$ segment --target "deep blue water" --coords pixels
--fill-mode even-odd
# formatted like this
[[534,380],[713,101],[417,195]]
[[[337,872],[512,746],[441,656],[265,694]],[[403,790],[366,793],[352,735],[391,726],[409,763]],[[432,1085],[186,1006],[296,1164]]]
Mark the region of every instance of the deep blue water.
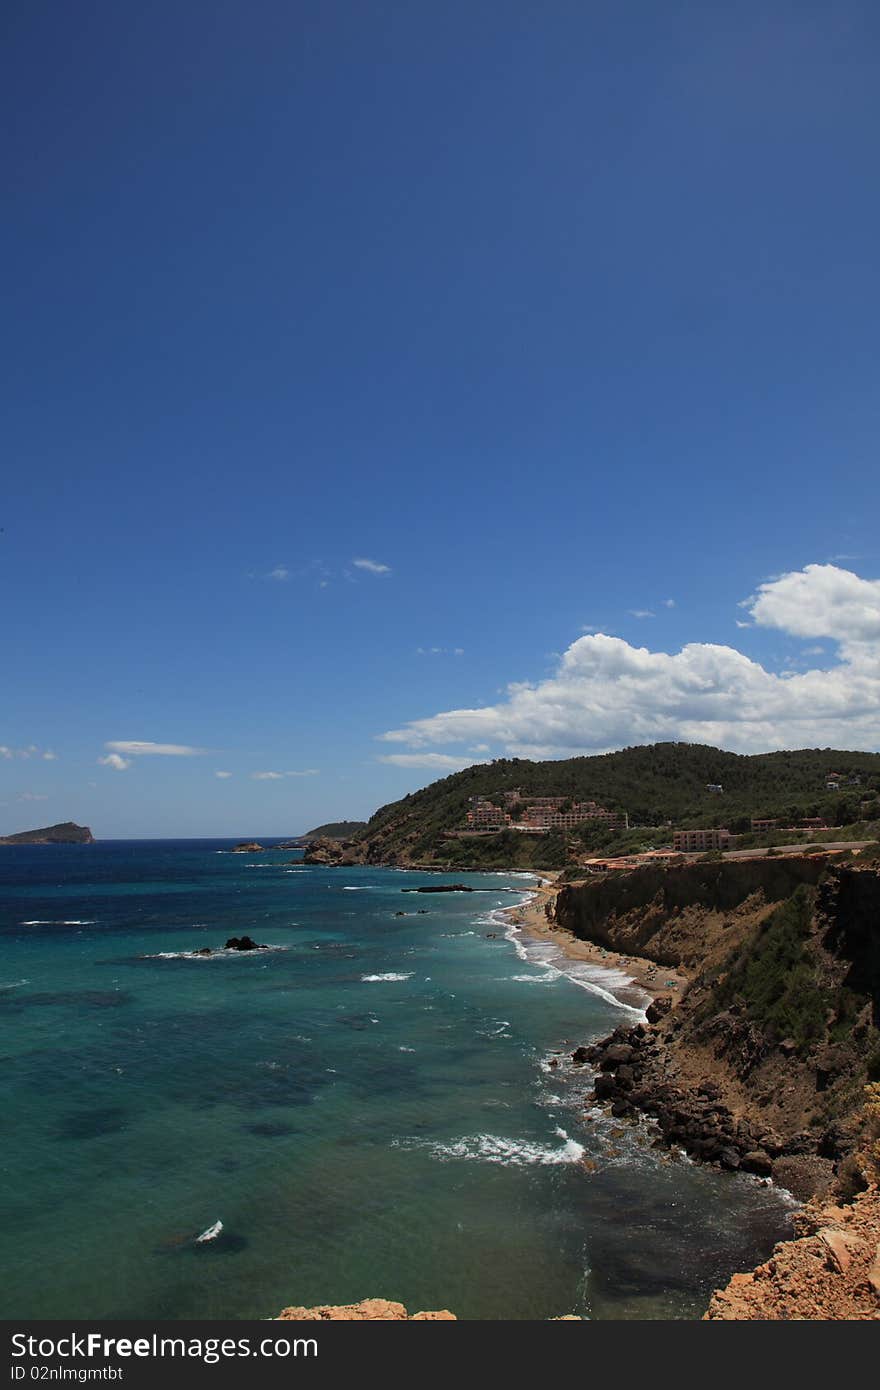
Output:
[[[328,870],[291,864],[291,852],[233,856],[220,841],[140,842],[0,849],[0,1079],[4,1135],[0,1203],[0,1317],[265,1318],[289,1303],[347,1302],[374,1295],[473,1318],[542,1318],[572,1312],[595,1318],[699,1317],[711,1287],[764,1256],[789,1227],[783,1197],[750,1179],[674,1161],[650,1147],[650,1134],[584,1112],[585,1073],[546,1065],[551,1054],[601,1035],[626,1017],[604,980],[559,958],[551,946],[517,943],[490,914],[528,891],[528,877],[456,874],[481,892],[456,895],[405,895],[401,889],[443,877],[366,868]],[[245,933],[280,949],[255,955],[180,956]],[[193,1238],[220,1219],[224,1233],[200,1246]]]

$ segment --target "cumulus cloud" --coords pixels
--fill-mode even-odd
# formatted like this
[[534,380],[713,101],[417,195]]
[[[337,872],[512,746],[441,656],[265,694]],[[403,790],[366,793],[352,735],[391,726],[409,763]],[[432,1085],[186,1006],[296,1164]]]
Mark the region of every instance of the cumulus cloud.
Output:
[[383,755],[378,758],[379,762],[405,768],[413,768],[428,769],[446,772],[458,771],[477,762],[483,762],[487,760],[465,756],[461,757],[437,753],[426,752],[422,753],[411,753]]
[[565,651],[551,677],[539,682],[509,685],[500,703],[471,709],[454,709],[414,721],[380,735],[383,740],[413,748],[486,742],[500,753],[530,757],[552,757],[604,751],[625,745],[671,740],[707,743],[742,752],[811,746],[871,749],[880,747],[880,583],[828,565],[815,565],[766,581],[744,605],[753,623],[798,637],[828,639],[837,644],[839,660],[828,668],[777,674],[730,646],[692,642],[673,654],[651,650],[599,632],[580,637]]
[[860,659],[872,655],[875,662],[880,654],[880,580],[865,580],[853,573],[830,564],[813,564],[800,571],[787,574],[761,585],[756,594],[746,603],[757,626],[780,629],[792,635],[807,638],[832,638],[839,643],[843,659]]
[[201,755],[208,750],[185,745],[163,744],[146,741],[107,741],[104,746],[113,752],[128,757],[132,757],[152,755],[185,757]]
[[125,770],[131,766],[130,760],[125,759],[117,753],[112,753],[98,758],[97,763],[110,767],[118,771]]
[[391,573],[391,567],[387,565],[368,558],[353,558],[352,563],[354,567],[375,575],[387,575]]

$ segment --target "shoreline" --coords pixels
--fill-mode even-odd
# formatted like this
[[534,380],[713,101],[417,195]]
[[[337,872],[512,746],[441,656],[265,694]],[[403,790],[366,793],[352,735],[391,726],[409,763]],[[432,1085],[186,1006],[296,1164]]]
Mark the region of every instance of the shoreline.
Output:
[[679,968],[660,965],[644,957],[623,954],[576,936],[547,917],[546,905],[554,903],[558,891],[556,884],[560,871],[536,872],[541,881],[530,890],[531,895],[527,902],[501,910],[510,923],[530,938],[551,943],[569,959],[607,971],[628,976],[632,986],[622,988],[618,985],[611,991],[621,1004],[642,1009],[660,994],[670,995],[677,1002],[688,982],[688,976]]

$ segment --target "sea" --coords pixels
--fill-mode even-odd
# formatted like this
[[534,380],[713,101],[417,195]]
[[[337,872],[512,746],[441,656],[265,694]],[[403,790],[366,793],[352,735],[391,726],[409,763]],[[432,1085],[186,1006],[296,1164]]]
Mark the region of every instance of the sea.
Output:
[[[0,1079],[3,1133],[0,1199],[0,1318],[243,1319],[272,1317],[284,1307],[385,1298],[470,1319],[690,1319],[700,1317],[712,1289],[760,1260],[790,1231],[791,1199],[757,1179],[701,1166],[654,1146],[651,1125],[627,1126],[589,1107],[590,1070],[571,1064],[571,1049],[640,1016],[620,975],[571,961],[550,944],[524,938],[502,913],[527,898],[536,880],[526,873],[436,874],[380,868],[305,867],[296,851],[232,854],[233,840],[141,841],[0,849]],[[226,939],[246,934],[270,949],[250,954],[223,950]],[[474,892],[419,895],[406,889],[462,881]]]

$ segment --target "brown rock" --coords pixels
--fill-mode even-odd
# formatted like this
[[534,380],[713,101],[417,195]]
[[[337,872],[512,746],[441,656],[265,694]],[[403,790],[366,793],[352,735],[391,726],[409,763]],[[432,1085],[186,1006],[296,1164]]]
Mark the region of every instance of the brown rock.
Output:
[[378,1299],[366,1299],[356,1304],[344,1305],[323,1305],[310,1308],[293,1306],[283,1309],[278,1316],[278,1320],[308,1321],[313,1320],[456,1320],[455,1315],[446,1310],[435,1312],[420,1312],[410,1318],[404,1304]]
[[851,1255],[846,1238],[843,1233],[831,1228],[823,1228],[817,1233],[828,1252],[827,1261],[830,1267],[836,1268],[839,1273],[846,1273],[851,1263]]
[[671,996],[667,995],[658,995],[647,1008],[646,1013],[646,1018],[649,1023],[658,1023],[670,1010],[673,1004],[673,1000]]
[[772,1169],[772,1161],[767,1153],[762,1150],[753,1150],[744,1154],[741,1161],[742,1170],[762,1176],[770,1176]]

